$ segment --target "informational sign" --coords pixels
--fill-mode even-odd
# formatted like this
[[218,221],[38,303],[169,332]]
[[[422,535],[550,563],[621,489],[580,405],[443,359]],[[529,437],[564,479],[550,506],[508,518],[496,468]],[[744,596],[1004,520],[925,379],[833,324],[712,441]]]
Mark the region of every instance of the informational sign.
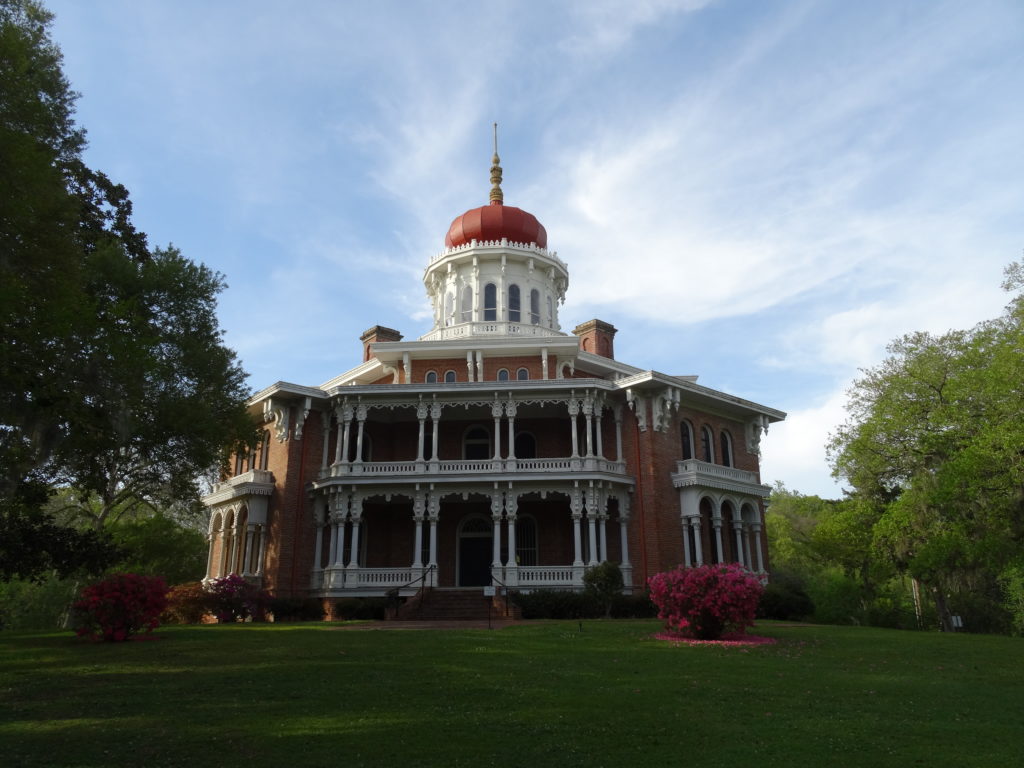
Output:
[[496,593],[496,588],[493,586],[485,586],[483,593],[485,597],[494,597]]

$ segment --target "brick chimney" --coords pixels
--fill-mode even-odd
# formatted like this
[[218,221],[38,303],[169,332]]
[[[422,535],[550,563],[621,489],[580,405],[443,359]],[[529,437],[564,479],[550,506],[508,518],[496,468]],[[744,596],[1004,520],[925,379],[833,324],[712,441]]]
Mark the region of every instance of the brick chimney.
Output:
[[378,342],[391,342],[400,341],[403,337],[401,333],[397,330],[378,325],[370,328],[362,333],[360,339],[363,343],[364,351],[363,361],[365,362],[374,357],[372,350],[372,345]]
[[609,323],[598,319],[593,319],[577,326],[572,332],[580,338],[580,348],[584,351],[614,359],[614,339],[617,329]]

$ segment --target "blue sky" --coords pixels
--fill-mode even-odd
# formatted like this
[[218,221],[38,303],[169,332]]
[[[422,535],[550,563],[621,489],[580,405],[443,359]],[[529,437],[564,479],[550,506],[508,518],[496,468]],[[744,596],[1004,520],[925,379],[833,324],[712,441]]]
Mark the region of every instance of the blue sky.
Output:
[[237,350],[256,390],[281,379],[315,386],[360,362],[359,333],[377,323],[414,338],[429,330],[430,316],[421,277],[455,216],[487,201],[492,122],[498,121],[506,202],[536,214],[571,273],[563,329],[597,316],[617,326],[616,356],[631,364],[672,374],[699,374],[700,382],[789,412],[764,440],[762,476],[802,492],[837,496],[822,446],[843,416],[844,393],[860,369],[882,361],[887,341],[910,331],[967,327],[1002,311],[1001,268],[1021,255],[1024,239],[1024,6],[1019,0],[959,2],[908,1],[636,0],[629,2],[340,2],[47,0],[89,141],[87,161],[130,188],[137,224],[155,245],[172,244],[227,276],[219,311],[228,344]]

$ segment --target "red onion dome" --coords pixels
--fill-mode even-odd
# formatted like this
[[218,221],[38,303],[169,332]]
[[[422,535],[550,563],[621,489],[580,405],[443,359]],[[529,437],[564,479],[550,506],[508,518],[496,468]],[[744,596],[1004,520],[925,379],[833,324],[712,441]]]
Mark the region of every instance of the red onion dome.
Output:
[[547,235],[545,229],[535,216],[517,207],[503,205],[500,201],[493,201],[488,205],[472,209],[454,219],[445,238],[446,248],[452,248],[467,244],[474,240],[479,241],[499,241],[506,238],[508,242],[528,244],[532,243],[541,248],[547,248]]

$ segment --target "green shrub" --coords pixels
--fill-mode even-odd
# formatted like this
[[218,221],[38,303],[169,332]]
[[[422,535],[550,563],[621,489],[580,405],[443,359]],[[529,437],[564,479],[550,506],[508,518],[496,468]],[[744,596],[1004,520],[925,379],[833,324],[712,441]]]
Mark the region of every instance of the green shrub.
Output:
[[70,606],[75,599],[82,583],[75,579],[63,579],[54,574],[34,581],[18,579],[0,583],[0,630],[51,630],[66,627]]
[[535,590],[529,593],[515,592],[511,593],[511,600],[522,609],[523,619],[572,619],[595,618],[603,615],[603,607],[593,594],[554,590]]
[[269,599],[267,609],[273,616],[274,622],[299,621],[323,621],[325,612],[322,600],[315,598],[293,598],[275,597]]
[[611,609],[611,617],[619,619],[636,618],[653,618],[657,616],[658,610],[650,598],[650,594],[645,592],[629,595],[620,594],[613,599]]
[[213,611],[214,607],[212,596],[205,590],[201,582],[193,582],[172,587],[167,591],[167,608],[161,618],[164,623],[187,624],[200,624],[205,616]]
[[616,597],[622,594],[624,583],[621,571],[617,563],[607,561],[586,569],[583,578],[585,593],[592,596],[600,605],[604,606],[604,617],[610,617],[613,603]]
[[805,620],[814,614],[815,607],[813,602],[801,585],[791,580],[773,581],[766,585],[760,600],[757,613],[758,618],[794,621]]
[[347,598],[339,600],[334,604],[334,614],[337,618],[347,620],[385,620],[389,603],[388,598],[367,597],[365,598]]

